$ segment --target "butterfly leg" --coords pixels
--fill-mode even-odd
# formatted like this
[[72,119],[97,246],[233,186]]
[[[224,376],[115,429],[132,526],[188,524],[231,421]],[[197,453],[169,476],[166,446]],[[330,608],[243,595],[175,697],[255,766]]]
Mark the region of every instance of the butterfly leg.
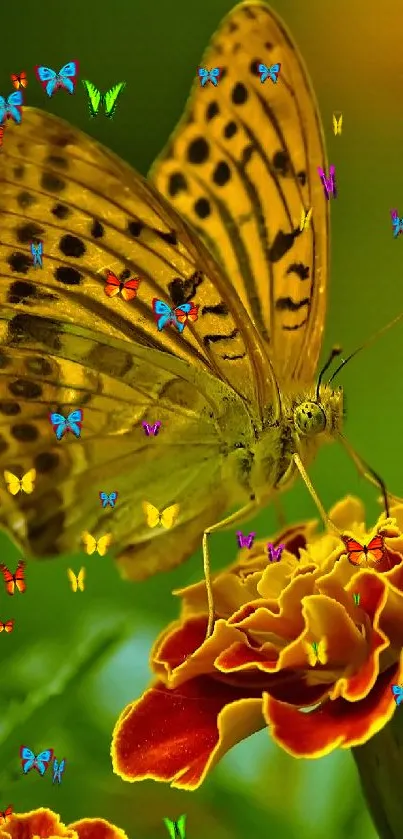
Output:
[[214,600],[211,579],[211,573],[208,542],[208,538],[211,534],[220,530],[224,530],[240,523],[245,519],[249,519],[252,514],[257,510],[257,503],[254,499],[234,513],[217,523],[209,527],[204,531],[202,544],[203,550],[203,566],[206,585],[208,606],[208,623],[206,635],[206,640],[211,634],[213,629],[214,619]]
[[392,495],[387,492],[386,484],[383,480],[361,457],[347,440],[339,433],[338,438],[345,449],[353,461],[359,474],[363,476],[369,482],[380,490],[382,494],[386,517],[389,518],[390,513],[389,506],[389,499],[398,503],[402,503],[402,499]]
[[341,535],[338,529],[328,516],[311,482],[300,457],[297,453],[293,453],[293,459],[295,464],[319,512],[326,527],[334,532],[339,536]]

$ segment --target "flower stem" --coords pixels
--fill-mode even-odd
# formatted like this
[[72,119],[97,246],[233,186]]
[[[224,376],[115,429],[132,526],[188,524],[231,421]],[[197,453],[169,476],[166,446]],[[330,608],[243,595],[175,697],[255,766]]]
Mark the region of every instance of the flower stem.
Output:
[[370,814],[381,839],[401,839],[403,832],[403,805],[402,782],[403,752],[403,720],[402,713],[396,712],[390,721],[379,733],[375,735],[364,745],[351,749],[357,766],[363,790]]

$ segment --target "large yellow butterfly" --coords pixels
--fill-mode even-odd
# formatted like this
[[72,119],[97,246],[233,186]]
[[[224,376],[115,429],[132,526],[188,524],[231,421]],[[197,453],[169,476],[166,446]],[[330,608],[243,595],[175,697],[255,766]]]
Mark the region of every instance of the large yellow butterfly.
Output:
[[[321,444],[342,435],[343,395],[334,389],[316,371],[323,334],[327,295],[329,206],[317,170],[328,171],[316,102],[301,57],[282,21],[260,0],[237,5],[222,22],[200,65],[222,69],[217,87],[194,84],[186,112],[147,182],[109,151],[57,117],[26,107],[21,126],[10,125],[0,157],[0,346],[0,465],[31,460],[41,477],[41,491],[12,507],[0,504],[0,521],[29,556],[44,557],[74,550],[84,526],[102,534],[102,511],[88,486],[117,485],[124,501],[107,517],[123,574],[137,580],[185,561],[202,542],[209,601],[209,632],[214,618],[209,583],[209,533],[247,519],[301,475],[325,518],[306,471]],[[200,314],[180,332],[171,324],[158,332],[152,310],[153,297],[172,308],[194,300]],[[67,413],[80,406],[85,410],[83,435],[60,447],[48,420],[49,409]],[[106,268],[119,277],[142,276],[141,288],[129,307],[118,297],[112,307],[103,290]],[[172,501],[180,505],[181,516],[170,530],[149,530],[140,502],[149,496],[161,510]],[[281,83],[261,85],[257,63],[281,63]],[[40,238],[46,255],[41,272],[32,267],[30,241]],[[159,437],[144,437],[142,420],[157,415],[165,430]],[[18,413],[25,432],[15,440],[10,431],[10,417]],[[302,234],[298,222],[302,210],[313,209],[310,226]],[[350,449],[358,467],[364,469],[358,456]]]
[[85,587],[85,567],[82,567],[77,575],[70,569],[67,570],[68,577],[70,582],[71,586],[73,592],[77,592],[77,590],[84,591]]
[[157,508],[148,502],[143,502],[142,505],[148,526],[153,528],[160,524],[166,529],[168,529],[172,527],[177,519],[179,512],[179,505],[177,504],[172,505],[160,512]]
[[28,494],[32,493],[34,489],[36,477],[36,469],[31,469],[19,479],[16,475],[7,470],[4,470],[4,476],[7,486],[9,494],[15,495],[18,494],[21,490]]
[[82,540],[84,544],[85,548],[87,554],[92,555],[95,551],[101,556],[106,555],[108,549],[111,543],[112,539],[111,533],[106,534],[97,539],[92,535],[88,532],[82,532]]

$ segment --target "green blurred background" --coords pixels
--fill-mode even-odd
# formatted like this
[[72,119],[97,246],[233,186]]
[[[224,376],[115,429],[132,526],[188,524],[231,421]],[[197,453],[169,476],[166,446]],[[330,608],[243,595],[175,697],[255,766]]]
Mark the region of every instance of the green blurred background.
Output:
[[[44,805],[59,811],[64,822],[86,816],[103,816],[126,830],[130,839],[156,839],[167,835],[161,818],[188,813],[188,839],[242,839],[269,835],[275,839],[320,839],[373,839],[376,835],[367,815],[351,755],[343,750],[319,761],[294,760],[274,746],[264,731],[232,750],[198,792],[184,793],[152,782],[130,785],[112,775],[109,753],[112,727],[123,706],[141,693],[148,680],[148,652],[155,635],[177,612],[171,589],[201,577],[200,553],[183,568],[142,584],[122,583],[108,558],[76,556],[28,567],[28,595],[10,600],[0,592],[1,619],[16,618],[15,632],[0,637],[2,648],[0,687],[0,810],[12,802],[17,812]],[[403,238],[393,239],[389,210],[395,206],[403,217],[401,152],[403,145],[401,18],[395,0],[383,0],[381,15],[377,4],[351,0],[323,4],[323,0],[273,0],[273,8],[283,17],[302,51],[318,96],[331,162],[336,164],[339,198],[332,205],[332,279],[324,350],[336,341],[350,351],[403,309],[402,258]],[[2,7],[1,94],[11,93],[10,72],[28,71],[27,104],[51,109],[103,142],[145,174],[180,115],[202,53],[221,17],[233,7],[232,0],[213,0],[140,3],[136,0],[71,0],[67,3],[28,0],[23,4],[9,2]],[[395,492],[402,494],[401,455],[403,322],[351,363],[340,380],[347,392],[349,439]],[[74,98],[60,92],[49,101],[33,76],[33,65],[42,63],[57,69],[73,57],[81,60],[80,74],[104,90],[121,79],[128,82],[113,120],[89,119],[85,94],[80,85]],[[358,494],[367,502],[370,525],[377,511],[377,493],[358,479],[351,463],[336,446],[322,452],[310,473],[323,502],[328,506],[348,491]],[[42,779],[35,773],[21,777],[19,750],[21,742],[38,751],[49,746],[69,761],[61,787],[52,786],[49,774]],[[300,484],[285,499],[286,514],[294,520],[315,516],[312,500]],[[213,558],[215,568],[235,557],[234,533],[214,536]],[[65,570],[83,564],[87,567],[87,590],[72,597]],[[267,510],[253,524],[259,536],[269,536],[275,529],[275,515]],[[13,567],[19,554],[3,536],[1,543],[1,559]],[[332,136],[332,111],[344,112],[343,136]]]

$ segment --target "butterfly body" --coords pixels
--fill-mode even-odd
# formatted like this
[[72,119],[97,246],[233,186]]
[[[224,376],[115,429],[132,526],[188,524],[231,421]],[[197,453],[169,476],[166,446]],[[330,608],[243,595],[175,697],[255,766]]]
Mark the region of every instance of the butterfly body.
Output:
[[157,436],[159,432],[159,430],[161,426],[161,422],[159,421],[153,424],[150,424],[144,421],[143,420],[142,425],[146,436]]
[[268,556],[270,562],[276,562],[280,561],[282,553],[284,549],[285,545],[281,545],[276,549],[272,543],[268,543],[267,546]]
[[217,87],[220,76],[221,70],[217,67],[210,70],[201,67],[197,69],[201,87],[204,87],[207,83],[211,83],[215,87]]
[[31,252],[33,259],[33,266],[41,268],[43,267],[42,261],[43,253],[43,242],[36,242],[38,243],[31,242],[30,246]]
[[3,471],[8,490],[11,495],[16,495],[21,491],[30,494],[33,492],[35,486],[36,474],[36,470],[33,468],[23,475],[20,479],[8,470]]
[[384,559],[386,552],[386,548],[384,544],[384,540],[382,536],[377,534],[370,540],[368,544],[362,544],[353,538],[347,537],[343,538],[347,551],[349,563],[356,566],[362,565],[375,566]]
[[[0,245],[5,291],[13,291],[9,268],[14,265],[21,225],[33,219],[17,201],[23,187],[38,204],[44,249],[52,255],[52,271],[41,273],[41,295],[13,302],[13,320],[0,306],[0,344],[8,366],[0,367],[0,396],[24,421],[41,423],[41,457],[46,458],[55,493],[32,493],[19,511],[20,527],[5,505],[0,505],[0,521],[28,556],[49,557],[74,551],[83,530],[98,533],[100,510],[97,491],[88,492],[95,473],[105,486],[118,486],[124,502],[108,520],[120,570],[129,579],[141,579],[187,560],[202,543],[205,568],[214,546],[213,527],[238,527],[291,483],[308,468],[322,445],[339,437],[343,419],[343,393],[317,381],[327,301],[329,202],[316,171],[328,172],[317,106],[303,62],[286,28],[265,3],[259,1],[235,7],[220,26],[201,62],[203,67],[227,67],[217,86],[194,81],[189,105],[170,142],[145,179],[88,136],[50,114],[27,108],[22,126],[7,125],[10,134],[0,155],[0,179],[8,185],[0,206],[0,222],[9,230],[8,243]],[[103,293],[102,279],[110,263],[119,278],[129,264],[142,279],[131,305],[110,305]],[[55,440],[65,435],[67,419],[59,414],[50,426],[47,406],[61,404],[84,404],[89,434],[66,436],[55,455]],[[272,43],[271,61],[281,65],[281,84],[260,83],[255,57],[265,55],[265,43]],[[54,154],[64,163],[56,172],[64,187],[57,196],[42,175]],[[138,430],[144,416],[158,416],[165,433],[158,438]],[[18,181],[12,148],[22,137],[26,182]],[[169,529],[163,527],[158,515],[174,504],[181,510]],[[13,462],[25,462],[28,444],[14,441]],[[301,207],[313,209],[310,221],[302,236],[299,227]],[[24,380],[9,390],[11,371],[19,378],[24,353]],[[74,238],[74,257],[63,256],[67,237]],[[150,516],[141,503],[152,497],[157,513]],[[96,538],[86,539],[87,553],[96,551]],[[92,107],[97,114],[100,102],[92,90]],[[30,264],[23,286],[36,275]]]
[[11,119],[18,125],[20,125],[22,118],[22,114],[23,96],[21,90],[16,90],[5,99],[4,97],[0,96],[0,125],[4,125],[5,121]]
[[94,117],[98,114],[100,106],[103,105],[107,117],[112,118],[116,110],[118,99],[126,84],[125,82],[118,83],[111,88],[104,94],[99,91],[93,83],[87,80],[83,80],[83,84],[87,93],[88,99],[88,105],[91,117]]
[[96,552],[101,556],[106,555],[108,549],[111,543],[112,538],[110,533],[102,535],[98,540],[93,535],[86,531],[82,533],[82,538],[85,548],[87,554],[91,555]]
[[188,320],[193,322],[197,320],[198,316],[198,307],[192,302],[180,305],[173,309],[161,300],[154,298],[152,304],[158,331],[162,331],[164,327],[170,324],[174,325],[180,333],[183,332],[185,326]]
[[65,769],[66,764],[66,760],[64,757],[60,762],[54,757],[52,769],[53,774],[52,781],[53,785],[56,782],[60,784],[62,780],[62,776]]
[[118,492],[114,491],[110,493],[107,493],[102,491],[98,493],[103,508],[106,508],[108,506],[114,507],[118,496]]
[[182,814],[177,820],[172,820],[168,818],[164,818],[164,822],[169,834],[170,839],[185,839],[186,835],[185,825],[186,821],[186,814]]
[[23,773],[26,774],[34,768],[42,777],[44,775],[53,756],[53,749],[48,749],[43,751],[37,755],[25,746],[21,746],[20,753],[22,764]]
[[82,567],[77,575],[70,569],[67,570],[67,573],[73,593],[75,593],[78,591],[83,592],[85,589],[85,576],[86,574],[85,567]]
[[26,88],[28,83],[26,71],[23,71],[19,74],[11,74],[11,80],[15,89]]
[[260,80],[262,84],[269,79],[275,84],[277,83],[278,79],[278,75],[280,71],[281,67],[280,63],[275,64],[268,67],[263,63],[258,63],[258,72],[260,75]]
[[14,619],[13,621],[12,619],[5,622],[0,622],[0,633],[4,631],[4,632],[9,633],[13,631],[14,627]]
[[252,532],[245,536],[241,531],[237,531],[236,536],[237,536],[238,546],[241,548],[245,547],[249,549],[253,546],[254,539],[257,533]]
[[124,300],[128,302],[136,297],[140,282],[140,278],[136,277],[126,281],[119,280],[117,276],[112,272],[108,270],[106,284],[103,290],[108,297],[114,297],[120,294]]
[[64,89],[70,94],[74,94],[76,84],[79,66],[78,61],[73,60],[65,65],[57,72],[50,68],[40,65],[35,66],[35,75],[49,97],[50,97],[59,89]]
[[25,573],[25,567],[26,563],[22,560],[17,563],[17,568],[14,574],[10,571],[6,565],[0,563],[0,572],[2,573],[7,593],[12,597],[17,589],[21,593],[26,592]]
[[56,436],[56,440],[61,440],[64,435],[69,431],[73,433],[76,438],[81,437],[81,432],[83,417],[83,413],[82,409],[77,409],[69,414],[66,418],[63,414],[55,413],[50,413],[49,418]]
[[342,113],[339,115],[333,114],[333,129],[335,136],[342,133],[343,117]]

